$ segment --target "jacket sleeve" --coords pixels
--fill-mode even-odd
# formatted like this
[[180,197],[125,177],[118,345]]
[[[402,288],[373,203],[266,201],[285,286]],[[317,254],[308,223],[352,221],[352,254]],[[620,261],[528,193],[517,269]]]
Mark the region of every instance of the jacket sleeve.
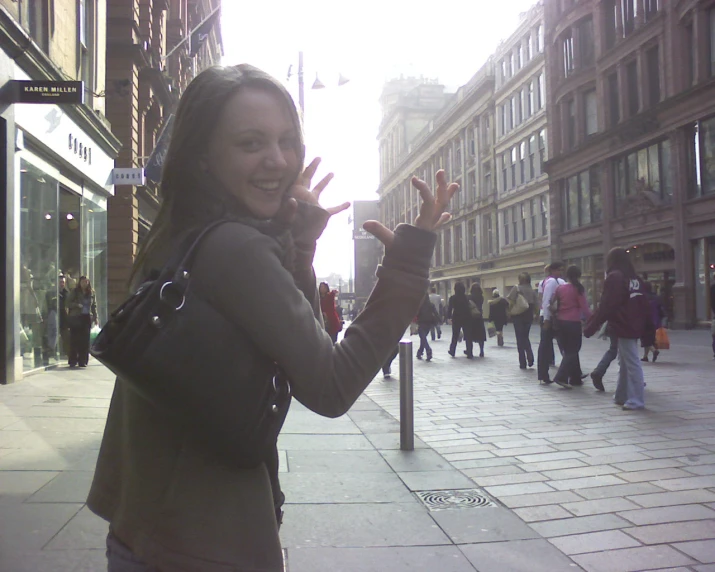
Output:
[[624,275],[619,272],[611,272],[607,276],[604,282],[603,292],[598,307],[591,317],[588,321],[584,330],[584,336],[589,337],[597,332],[604,323],[609,320],[615,311],[623,302],[623,295],[627,294],[623,286]]
[[342,341],[335,345],[314,315],[314,310],[294,281],[294,277],[280,264],[280,248],[274,240],[242,225],[225,224],[206,237],[197,255],[192,278],[196,295],[211,297],[211,303],[250,337],[257,349],[276,362],[291,380],[294,396],[309,409],[324,416],[336,417],[345,413],[368,385],[394,349],[416,312],[428,287],[428,271],[437,235],[406,225],[399,225],[395,231],[395,240],[377,271],[378,281],[364,309],[347,330]]
[[447,309],[446,318],[448,320],[452,319],[453,309],[453,302],[454,298],[450,297],[448,301],[448,305]]

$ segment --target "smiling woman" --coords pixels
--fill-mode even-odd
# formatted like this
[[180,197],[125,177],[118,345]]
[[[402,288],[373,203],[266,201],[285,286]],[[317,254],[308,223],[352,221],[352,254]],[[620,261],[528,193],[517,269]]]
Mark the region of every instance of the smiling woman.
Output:
[[[342,416],[362,393],[394,349],[425,295],[436,230],[450,218],[444,211],[457,187],[438,172],[436,197],[424,181],[412,180],[424,201],[414,225],[400,225],[393,231],[372,220],[364,227],[384,243],[386,252],[376,285],[363,310],[337,344],[325,330],[312,266],[316,244],[331,216],[348,208],[348,203],[325,209],[318,202],[332,175],[310,188],[320,160],[316,159],[303,171],[303,142],[295,105],[285,89],[274,78],[248,65],[205,70],[190,84],[179,103],[162,179],[163,205],[134,269],[134,286],[144,283],[116,314],[100,335],[93,354],[102,360],[103,351],[122,336],[131,362],[145,364],[150,375],[135,369],[117,380],[87,506],[111,524],[107,544],[110,569],[209,571],[230,570],[283,571],[279,534],[284,498],[278,478],[277,437],[293,396],[315,413],[330,417]],[[173,290],[181,281],[184,294],[167,310],[164,289]],[[182,265],[189,245],[192,256]],[[162,384],[170,391],[151,391]]]

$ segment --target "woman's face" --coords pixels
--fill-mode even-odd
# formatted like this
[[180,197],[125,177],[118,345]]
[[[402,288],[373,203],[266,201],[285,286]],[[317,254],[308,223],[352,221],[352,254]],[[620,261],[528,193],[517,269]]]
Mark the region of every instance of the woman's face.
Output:
[[326,285],[322,284],[320,284],[319,289],[319,293],[322,295],[324,295],[328,293],[328,288]]
[[80,285],[81,289],[86,290],[89,284],[89,283],[88,279],[84,278],[80,281]]
[[248,210],[255,218],[266,219],[274,217],[280,208],[284,197],[299,174],[300,160],[298,155],[299,137],[286,101],[281,95],[268,89],[247,87],[242,89],[227,102],[216,129],[212,135],[202,167],[218,179]]

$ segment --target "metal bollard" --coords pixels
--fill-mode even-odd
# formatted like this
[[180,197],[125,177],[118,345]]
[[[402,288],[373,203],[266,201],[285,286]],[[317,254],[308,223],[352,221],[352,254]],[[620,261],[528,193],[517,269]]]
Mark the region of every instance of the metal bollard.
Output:
[[408,339],[399,341],[400,375],[400,449],[404,451],[410,451],[414,450],[414,421],[413,398],[413,363],[412,342]]

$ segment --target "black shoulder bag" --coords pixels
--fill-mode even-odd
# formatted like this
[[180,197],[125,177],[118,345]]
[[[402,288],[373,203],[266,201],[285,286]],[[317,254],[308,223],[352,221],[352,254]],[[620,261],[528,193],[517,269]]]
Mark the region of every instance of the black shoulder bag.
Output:
[[197,247],[208,233],[227,221],[221,220],[208,225],[187,248],[180,248],[154,280],[147,281],[113,313],[91,347],[91,354],[144,398],[189,428],[193,436],[231,465],[248,468],[257,466],[272,454],[291,402],[291,385],[274,363],[257,348],[237,325],[229,321],[207,301],[195,295],[191,287],[191,267]]

